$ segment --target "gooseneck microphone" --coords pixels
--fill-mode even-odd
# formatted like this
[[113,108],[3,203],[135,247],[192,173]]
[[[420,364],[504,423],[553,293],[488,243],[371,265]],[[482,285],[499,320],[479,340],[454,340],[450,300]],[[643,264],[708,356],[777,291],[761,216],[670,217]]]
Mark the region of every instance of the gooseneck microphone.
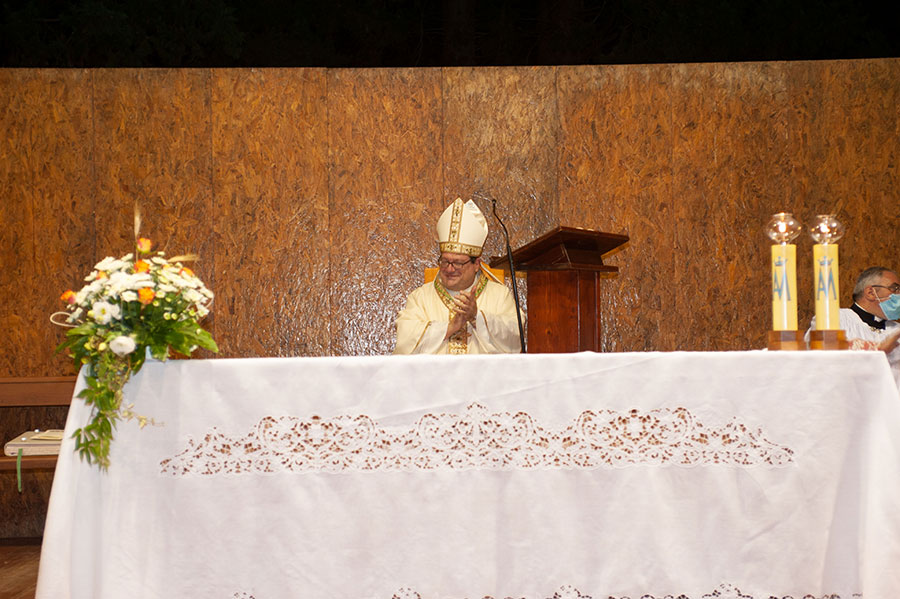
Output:
[[496,200],[491,198],[492,206],[492,213],[500,225],[504,235],[507,255],[512,283],[513,293],[515,302],[521,348],[521,353],[527,353],[525,338],[521,314],[520,301],[517,285],[514,263],[507,229],[497,213],[496,208]]

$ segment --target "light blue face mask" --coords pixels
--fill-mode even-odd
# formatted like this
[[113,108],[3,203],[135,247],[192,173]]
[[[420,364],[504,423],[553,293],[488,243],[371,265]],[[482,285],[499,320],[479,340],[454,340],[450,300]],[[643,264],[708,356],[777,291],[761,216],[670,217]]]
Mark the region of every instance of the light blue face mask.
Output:
[[891,294],[888,298],[880,302],[880,306],[887,320],[900,320],[900,294]]

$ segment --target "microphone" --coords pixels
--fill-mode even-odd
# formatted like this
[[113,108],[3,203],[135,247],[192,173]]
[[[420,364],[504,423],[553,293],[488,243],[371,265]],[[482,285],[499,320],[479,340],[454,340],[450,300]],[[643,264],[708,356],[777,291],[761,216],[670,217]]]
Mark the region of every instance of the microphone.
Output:
[[496,200],[492,198],[492,213],[500,225],[504,235],[512,285],[517,317],[521,349],[521,353],[527,353],[525,338],[521,314],[520,301],[517,285],[515,270],[509,238],[508,230],[497,213],[496,208]]

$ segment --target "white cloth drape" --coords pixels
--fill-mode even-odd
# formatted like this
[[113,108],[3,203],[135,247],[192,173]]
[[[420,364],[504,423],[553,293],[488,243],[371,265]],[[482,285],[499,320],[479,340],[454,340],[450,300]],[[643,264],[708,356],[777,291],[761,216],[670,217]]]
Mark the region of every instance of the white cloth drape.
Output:
[[[80,462],[67,438],[57,465],[42,552],[37,598],[63,598],[446,598],[713,597],[759,599],[812,596],[887,598],[900,596],[900,400],[884,355],[876,352],[731,352],[318,358],[149,362],[126,387],[126,402],[157,423],[140,430],[134,421],[118,426],[108,473]],[[66,437],[87,421],[88,413],[80,399],[72,401]]]

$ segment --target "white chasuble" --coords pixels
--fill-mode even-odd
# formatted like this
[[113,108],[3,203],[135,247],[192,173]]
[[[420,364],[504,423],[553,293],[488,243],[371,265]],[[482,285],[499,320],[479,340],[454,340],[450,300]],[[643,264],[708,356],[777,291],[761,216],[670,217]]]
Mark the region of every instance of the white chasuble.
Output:
[[410,294],[405,307],[397,316],[397,342],[393,354],[435,354],[464,353],[468,354],[517,353],[520,349],[515,303],[508,287],[479,276],[474,285],[478,310],[474,325],[468,322],[466,328],[449,340],[445,339],[451,313],[445,295],[454,293],[445,289],[438,280],[423,285]]

